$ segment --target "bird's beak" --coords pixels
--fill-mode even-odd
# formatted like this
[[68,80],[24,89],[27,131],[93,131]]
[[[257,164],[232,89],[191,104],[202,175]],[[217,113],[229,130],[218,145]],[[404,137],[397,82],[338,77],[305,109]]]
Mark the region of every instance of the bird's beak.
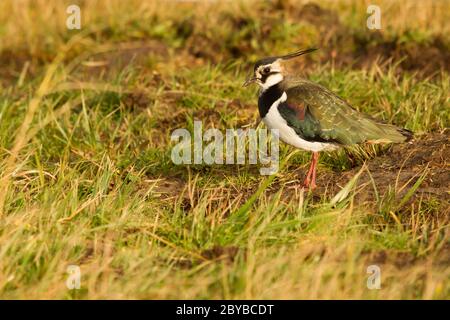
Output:
[[243,87],[246,87],[251,84],[255,82],[257,79],[256,77],[253,77],[248,79],[244,82]]

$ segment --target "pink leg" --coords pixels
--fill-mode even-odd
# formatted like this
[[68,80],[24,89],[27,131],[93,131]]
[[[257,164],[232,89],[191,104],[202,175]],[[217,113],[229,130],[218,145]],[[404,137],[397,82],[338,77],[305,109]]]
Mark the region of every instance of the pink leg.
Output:
[[311,160],[311,164],[308,173],[304,182],[304,187],[306,188],[308,187],[312,189],[316,188],[316,168],[319,156],[318,152],[313,152]]
[[312,175],[312,179],[310,187],[311,189],[315,189],[317,187],[316,182],[316,175],[317,165],[319,157],[319,153],[318,152],[314,152],[313,154],[314,162],[314,167]]
[[303,186],[306,188],[308,188],[311,182],[311,178],[313,171],[314,167],[314,163],[312,158],[310,165],[307,175],[304,181]]

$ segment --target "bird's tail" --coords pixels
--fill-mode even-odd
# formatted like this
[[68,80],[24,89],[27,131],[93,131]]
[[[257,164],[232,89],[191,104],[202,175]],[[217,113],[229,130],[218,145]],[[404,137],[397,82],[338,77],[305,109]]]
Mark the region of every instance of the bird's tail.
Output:
[[410,141],[414,137],[414,133],[411,131],[407,129],[403,128],[397,128],[400,133],[405,137],[405,139],[404,141],[406,142]]
[[383,135],[377,139],[379,141],[372,141],[375,142],[386,142],[397,143],[406,142],[410,141],[413,137],[413,132],[409,130],[404,128],[400,128],[393,125],[385,124],[378,124],[382,132],[383,130]]

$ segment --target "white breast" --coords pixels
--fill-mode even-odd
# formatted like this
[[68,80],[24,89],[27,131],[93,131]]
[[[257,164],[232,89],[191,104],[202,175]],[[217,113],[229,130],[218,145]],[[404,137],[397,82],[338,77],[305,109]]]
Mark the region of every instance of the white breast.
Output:
[[338,148],[334,143],[313,142],[307,141],[299,137],[295,131],[295,130],[288,126],[286,121],[280,114],[278,110],[278,105],[283,102],[286,101],[287,97],[285,91],[282,96],[277,100],[273,103],[263,120],[267,127],[271,129],[278,129],[280,139],[286,143],[298,148],[310,151],[317,152],[325,150],[332,150]]

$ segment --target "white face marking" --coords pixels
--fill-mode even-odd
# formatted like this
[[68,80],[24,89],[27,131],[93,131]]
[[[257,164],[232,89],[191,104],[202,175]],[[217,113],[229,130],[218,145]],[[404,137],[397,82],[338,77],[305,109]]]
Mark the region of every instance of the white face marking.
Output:
[[264,91],[268,89],[268,88],[280,82],[284,79],[283,75],[281,73],[277,73],[275,74],[270,75],[266,78],[265,82],[260,84],[262,91]]
[[277,100],[273,103],[263,120],[267,127],[271,129],[278,129],[279,133],[280,139],[286,143],[298,148],[310,151],[317,152],[325,150],[332,150],[337,148],[336,144],[329,143],[315,142],[311,142],[303,139],[298,136],[294,129],[288,126],[286,121],[280,114],[278,110],[278,105],[283,102],[286,101],[287,97],[285,91],[282,96]]
[[[258,67],[255,73],[256,78],[258,79],[257,82],[260,86],[263,92],[264,91],[266,90],[270,87],[282,81],[284,78],[282,74],[282,67],[279,60],[277,60],[271,64],[263,65]],[[263,84],[262,79],[267,72],[266,69],[269,69],[269,72],[274,74],[268,75]]]

